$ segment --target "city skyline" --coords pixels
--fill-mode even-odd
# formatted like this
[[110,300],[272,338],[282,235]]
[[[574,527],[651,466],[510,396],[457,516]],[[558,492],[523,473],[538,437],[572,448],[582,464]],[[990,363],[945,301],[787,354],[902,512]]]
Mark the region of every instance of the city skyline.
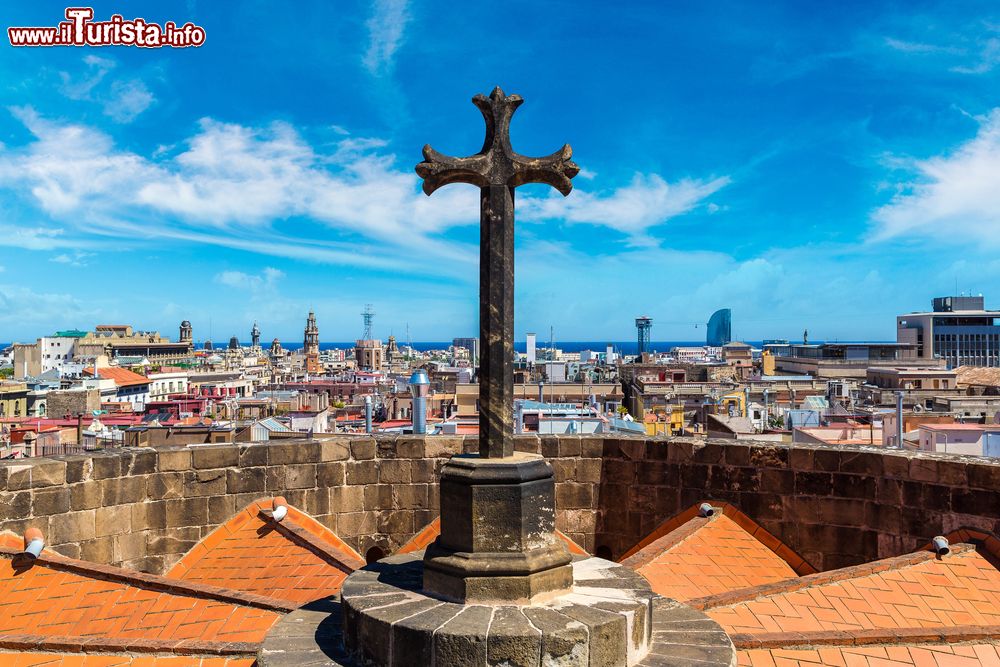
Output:
[[[256,318],[266,339],[298,340],[309,308],[315,309],[324,342],[359,338],[363,303],[375,303],[378,335],[434,342],[477,332],[478,220],[475,189],[457,186],[426,199],[413,172],[424,142],[457,155],[477,150],[482,128],[468,97],[498,85],[527,99],[516,121],[515,148],[528,155],[551,150],[553,140],[570,142],[582,171],[568,200],[531,186],[518,193],[516,335],[555,327],[557,340],[630,340],[639,314],[654,318],[654,340],[700,340],[712,311],[732,307],[734,339],[788,338],[893,340],[896,314],[926,309],[932,297],[959,292],[991,294],[1000,266],[993,257],[1000,238],[1000,102],[994,92],[1000,70],[1000,13],[985,3],[754,7],[725,3],[690,8],[638,3],[625,12],[590,2],[571,6],[517,5],[496,30],[489,10],[381,1],[367,8],[304,4],[287,17],[250,3],[235,14],[217,6],[94,3],[96,19],[120,12],[154,21],[192,21],[206,29],[206,45],[187,49],[80,48],[14,49],[5,43],[0,54],[0,246],[0,339],[27,340],[71,327],[123,321],[173,337],[182,318],[194,322],[196,341],[212,338],[244,337]],[[56,25],[64,8],[54,5],[8,8],[7,25]],[[326,28],[303,37],[303,23]]]

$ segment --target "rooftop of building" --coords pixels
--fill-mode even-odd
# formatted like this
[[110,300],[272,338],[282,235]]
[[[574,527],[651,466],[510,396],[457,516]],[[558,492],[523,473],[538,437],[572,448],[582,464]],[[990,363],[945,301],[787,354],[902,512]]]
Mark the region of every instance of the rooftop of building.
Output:
[[149,378],[145,376],[124,368],[108,367],[101,367],[96,370],[100,378],[105,379],[113,380],[117,386],[121,387],[126,386],[134,386],[148,384],[151,382]]
[[[581,557],[589,549],[615,558],[645,576],[656,591],[704,612],[730,635],[739,665],[996,666],[1000,641],[1000,542],[993,533],[1000,524],[1000,462],[979,458],[876,451],[858,447],[803,447],[701,440],[548,436],[516,439],[520,449],[533,445],[551,461],[556,473],[557,524],[569,549]],[[437,536],[434,471],[449,454],[469,450],[475,439],[354,436],[280,443],[128,450],[0,464],[0,530],[14,531],[0,534],[0,664],[201,665],[205,667],[252,667],[265,636],[293,610],[336,594],[345,577],[377,546],[387,554],[420,552]],[[44,526],[48,545],[37,560],[26,558],[24,534],[33,524]],[[127,550],[161,548],[161,562],[145,551],[127,567],[107,565]],[[601,533],[632,535],[609,552]],[[255,492],[255,488],[284,489],[287,500]],[[929,543],[940,532],[950,543],[947,553]],[[163,576],[136,571],[164,562]]]

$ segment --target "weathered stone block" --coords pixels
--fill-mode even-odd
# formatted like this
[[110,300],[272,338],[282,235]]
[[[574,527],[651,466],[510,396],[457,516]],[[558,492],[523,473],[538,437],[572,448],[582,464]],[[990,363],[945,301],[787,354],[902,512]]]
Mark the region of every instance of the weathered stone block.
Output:
[[80,542],[80,559],[95,563],[108,564],[114,561],[113,551],[113,542],[112,538],[106,536]]
[[155,450],[151,449],[137,449],[135,450],[130,450],[124,455],[123,464],[123,474],[128,475],[146,475],[157,471],[157,455]]
[[90,456],[86,455],[72,455],[63,458],[66,464],[66,483],[71,484],[83,481],[90,478],[92,470],[92,460]]
[[117,535],[130,532],[132,528],[131,521],[132,510],[130,505],[117,505],[115,506],[100,507],[96,509],[95,522],[95,533],[98,538],[114,535]]
[[192,469],[192,451],[186,447],[181,448],[159,448],[156,450],[157,460],[157,469],[162,472],[169,471],[184,471]]
[[442,664],[454,665],[456,667],[480,667],[487,662],[487,637],[493,614],[492,609],[484,606],[471,606],[465,608],[456,616],[441,627],[434,635],[435,653]]
[[330,489],[330,504],[332,511],[340,513],[359,512],[364,510],[365,486],[357,485],[350,486],[341,486]]
[[55,486],[63,486],[66,482],[66,464],[62,461],[40,459],[36,459],[33,463],[33,468],[31,474],[31,488],[39,488]]
[[407,459],[383,459],[378,461],[379,478],[379,482],[383,484],[392,484],[409,483],[411,480],[411,461]]
[[142,557],[146,554],[146,535],[142,532],[131,532],[114,536],[112,540],[113,558],[113,562],[117,563],[121,563],[138,559]]
[[184,474],[184,497],[214,496],[223,495],[227,492],[227,469],[206,469],[190,471]]
[[142,502],[146,497],[146,479],[142,477],[121,477],[105,479],[100,482],[102,493],[102,506]]
[[376,448],[375,438],[368,437],[364,438],[350,440],[350,446],[352,458],[357,461],[375,458]]
[[32,512],[33,516],[48,516],[63,513],[70,510],[70,504],[71,494],[69,488],[64,486],[59,488],[47,488],[38,490],[33,493]]
[[320,442],[312,440],[300,440],[288,442],[271,442],[266,446],[269,465],[285,465],[311,463],[317,463],[320,459]]
[[268,444],[259,444],[241,445],[239,451],[239,465],[241,468],[266,466],[268,462],[268,452],[267,450]]
[[49,520],[49,527],[48,532],[45,536],[47,542],[54,545],[72,542],[79,542],[96,538],[96,510],[85,510],[76,512],[69,512],[52,516]]
[[94,453],[92,461],[92,469],[91,478],[97,480],[102,480],[121,476],[122,471],[121,464],[121,457],[117,453],[99,454]]
[[385,484],[372,484],[364,487],[364,510],[387,510],[392,509],[393,505],[392,486]]
[[494,613],[493,620],[490,626],[487,646],[488,664],[506,667],[533,667],[538,664],[538,657],[541,652],[541,634],[518,607],[496,607]]
[[346,480],[346,463],[342,461],[330,461],[317,464],[316,483],[317,488],[328,488],[345,484]]
[[32,497],[30,491],[14,492],[0,493],[0,520],[6,525],[8,521],[20,520],[28,518],[31,514]]
[[234,516],[239,508],[236,505],[236,497],[228,494],[208,498],[208,522],[210,526],[216,526],[225,522]]
[[359,484],[375,484],[378,480],[378,463],[374,460],[366,460],[362,461],[348,462],[346,466],[346,480],[348,485]]
[[406,485],[395,485],[391,486],[393,498],[392,506],[398,509],[424,509],[428,507],[428,485],[420,484],[410,484]]
[[168,528],[179,527],[202,526],[208,524],[208,498],[200,497],[164,501],[166,508],[166,524]]
[[425,437],[417,436],[401,436],[396,440],[394,449],[396,458],[406,458],[410,459],[417,458],[423,458],[425,454]]
[[349,459],[351,455],[351,446],[349,441],[339,440],[325,440],[320,442],[320,461],[324,462],[333,461],[344,461]]
[[463,452],[463,438],[460,436],[427,436],[425,444],[425,456],[428,458],[446,458]]
[[248,468],[243,467],[236,469],[226,469],[226,486],[227,492],[231,494],[246,493],[264,493],[266,488],[266,470],[262,467],[258,467]]
[[317,483],[317,468],[316,464],[308,463],[310,464],[291,464],[286,466],[285,479],[285,484],[288,489],[296,489],[315,488]]
[[[587,484],[566,483],[556,486],[556,507],[563,509],[589,509],[593,507],[595,502],[593,485]],[[655,488],[652,491],[652,503],[655,508]]]
[[199,445],[191,448],[191,464],[193,468],[200,469],[222,468],[239,465],[239,446],[228,444],[226,445]]

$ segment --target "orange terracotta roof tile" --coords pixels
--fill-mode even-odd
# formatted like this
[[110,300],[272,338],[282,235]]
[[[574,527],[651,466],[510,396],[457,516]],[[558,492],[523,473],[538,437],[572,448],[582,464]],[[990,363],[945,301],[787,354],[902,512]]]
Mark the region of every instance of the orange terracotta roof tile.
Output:
[[0,652],[0,665],[7,667],[253,667],[256,661],[254,658],[206,657],[192,656],[141,656],[124,654],[118,655],[106,655],[39,652]]
[[[396,552],[397,554],[410,553],[423,550],[440,535],[440,518],[436,518],[430,523],[412,537],[401,547]],[[556,535],[565,542],[571,554],[584,556],[589,555],[584,549],[563,533],[557,530]]]
[[994,643],[974,643],[954,645],[940,644],[798,648],[753,649],[738,651],[738,667],[994,667],[1000,664],[1000,648]]
[[167,573],[167,577],[279,598],[299,605],[336,594],[349,573],[364,565],[363,559],[348,545],[327,528],[304,513],[288,505],[288,514],[281,523],[274,522],[267,515],[273,508],[273,499],[262,499],[252,503],[197,544]]
[[279,616],[274,610],[223,600],[211,590],[200,591],[171,585],[165,579],[70,559],[47,551],[37,560],[27,561],[19,554],[24,542],[8,535],[3,538],[4,549],[0,554],[0,635],[26,635],[104,639],[139,639],[165,641],[192,640],[220,642],[259,642]]
[[730,632],[750,634],[924,628],[945,628],[961,626],[1000,626],[1000,571],[971,545],[953,545],[952,553],[941,558],[925,552],[801,578],[783,590],[781,584],[758,591],[759,596],[708,608],[706,613]]
[[127,369],[114,367],[104,367],[96,370],[101,378],[114,380],[117,386],[128,386],[144,384],[149,384],[151,381],[147,377],[134,372]]
[[726,515],[716,512],[712,517],[694,517],[623,561],[624,565],[632,567],[649,581],[654,591],[664,596],[683,601],[743,588],[794,578],[798,576],[794,569],[773,550]]

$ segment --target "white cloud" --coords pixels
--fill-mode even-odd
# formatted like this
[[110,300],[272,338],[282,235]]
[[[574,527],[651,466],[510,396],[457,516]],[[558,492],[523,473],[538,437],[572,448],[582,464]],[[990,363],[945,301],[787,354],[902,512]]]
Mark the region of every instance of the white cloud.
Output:
[[95,102],[101,106],[103,113],[117,123],[128,123],[132,121],[153,104],[156,98],[141,79],[135,78],[116,79],[107,83],[108,75],[117,67],[117,60],[89,54],[82,59],[87,68],[81,73],[75,75],[65,71],[59,73],[62,84],[59,90],[71,100]]
[[655,243],[647,236],[650,229],[696,208],[707,198],[730,182],[728,176],[709,180],[683,179],[672,184],[656,174],[636,174],[630,184],[617,189],[606,195],[578,191],[566,199],[556,193],[540,198],[523,198],[520,202],[519,218],[527,220],[563,219],[571,223],[581,223],[607,226],[628,235],[633,245],[649,245]]
[[886,37],[883,42],[892,49],[906,53],[927,54],[942,54],[940,53],[952,54],[961,53],[961,50],[955,47],[951,47],[921,42],[903,40],[890,37]]
[[[936,57],[952,72],[973,75],[985,74],[994,70],[1000,63],[1000,26],[983,21],[978,21],[970,25],[953,26],[949,29],[917,20],[917,26],[909,26],[909,33],[917,31],[930,38],[918,39],[904,39],[893,37],[886,37],[881,41],[892,50],[911,56]],[[938,32],[937,40],[933,36],[934,32]]]
[[994,37],[983,40],[979,45],[973,63],[969,65],[953,66],[952,71],[968,74],[984,74],[990,72],[998,65],[1000,65],[1000,39]]
[[[254,127],[203,119],[194,135],[172,147],[159,147],[149,157],[116,147],[109,136],[90,127],[49,121],[28,107],[11,109],[35,137],[26,145],[0,152],[0,187],[21,198],[27,195],[67,232],[62,238],[44,234],[42,230],[12,239],[21,243],[86,249],[89,244],[113,239],[133,245],[164,240],[217,245],[276,256],[388,270],[472,279],[479,250],[471,243],[447,239],[441,235],[452,228],[479,224],[478,194],[472,186],[451,186],[428,198],[419,189],[419,178],[408,168],[400,167],[382,139],[345,136],[331,146],[316,147],[287,122]],[[695,208],[728,182],[728,178],[684,179],[670,184],[657,174],[637,175],[630,184],[606,193],[578,189],[569,197],[526,196],[518,200],[521,220],[564,219],[571,223],[602,225],[624,232],[634,244],[650,244],[648,233],[651,228]],[[333,233],[317,233],[316,226],[325,226]],[[13,243],[0,234],[0,245]]]
[[70,253],[63,253],[51,257],[49,261],[69,265],[75,267],[82,267],[87,266],[87,260],[91,257],[95,256],[95,253],[80,251],[75,251]]
[[373,13],[366,23],[369,34],[368,47],[362,61],[365,67],[372,75],[379,76],[389,73],[393,67],[395,54],[403,40],[405,27],[410,19],[407,0],[375,0]]
[[260,275],[253,275],[238,271],[232,270],[220,272],[215,277],[215,281],[229,287],[257,292],[262,291],[273,291],[276,287],[279,280],[286,275],[281,270],[271,267],[265,267]]
[[147,109],[154,103],[155,97],[141,80],[137,79],[117,81],[111,85],[109,94],[104,101],[104,113],[115,121],[121,123],[126,123],[130,122]]
[[872,218],[875,224],[874,239],[881,240],[897,237],[922,236],[948,240],[972,241],[993,245],[1000,244],[1000,107],[980,119],[980,126],[976,136],[947,154],[923,160],[910,160],[907,165],[914,175],[912,181],[896,184],[898,192],[888,204],[874,211]]

